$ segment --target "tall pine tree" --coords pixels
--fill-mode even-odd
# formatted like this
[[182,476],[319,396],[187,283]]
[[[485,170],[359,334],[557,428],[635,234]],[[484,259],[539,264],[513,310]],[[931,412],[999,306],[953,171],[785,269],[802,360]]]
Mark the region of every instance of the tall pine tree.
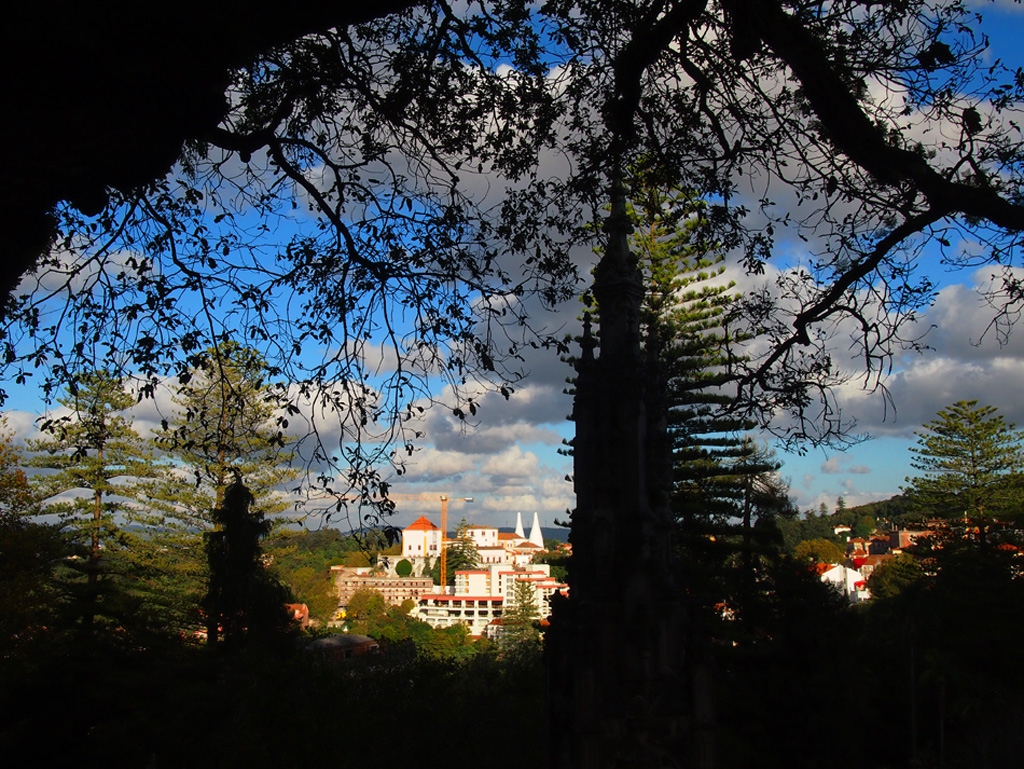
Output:
[[121,380],[101,370],[82,374],[59,401],[68,413],[42,420],[42,430],[49,436],[29,442],[29,465],[51,471],[33,478],[37,495],[43,500],[41,513],[58,515],[73,555],[65,560],[60,583],[72,615],[77,618],[83,630],[91,631],[100,617],[119,628],[138,618],[156,597],[150,588],[148,563],[155,546],[151,533],[130,525],[137,510],[131,499],[135,496],[138,480],[156,473],[146,442],[135,430],[127,412],[135,403],[135,398],[127,392]]
[[1011,518],[1021,516],[1020,491],[1022,487],[1021,469],[1024,464],[1023,434],[998,414],[996,407],[979,405],[977,400],[959,401],[937,413],[936,418],[924,425],[925,431],[918,434],[917,445],[911,449],[913,456],[910,464],[922,474],[906,480],[909,485],[904,491],[919,514],[940,518],[961,519],[977,529],[979,540],[984,542],[987,530],[995,519]]
[[678,521],[684,578],[696,609],[716,618],[723,603],[738,609],[756,600],[755,587],[759,572],[781,551],[781,536],[775,524],[777,517],[795,514],[775,456],[748,436],[757,423],[742,416],[747,409],[726,391],[749,334],[738,331],[731,309],[738,298],[734,283],[724,279],[724,257],[700,235],[704,204],[684,194],[641,185],[642,193],[634,198],[631,210],[635,228],[629,243],[644,272],[647,289],[642,309],[641,324],[649,363],[667,382],[668,427],[673,456],[673,495],[671,503]]
[[[150,508],[163,522],[168,533],[165,571],[177,585],[179,603],[196,621],[196,610],[204,601],[209,607],[211,594],[221,591],[217,566],[211,566],[212,553],[225,553],[224,544],[255,531],[257,541],[269,534],[271,517],[290,508],[282,487],[298,478],[300,470],[291,466],[294,455],[288,448],[290,441],[283,431],[288,423],[274,418],[282,403],[267,382],[266,362],[255,352],[230,341],[208,351],[189,380],[179,389],[174,413],[154,442],[173,469],[163,477],[145,486]],[[222,624],[216,620],[216,612],[206,611],[205,622],[210,642],[215,644]],[[246,491],[229,505],[225,495],[236,484]]]

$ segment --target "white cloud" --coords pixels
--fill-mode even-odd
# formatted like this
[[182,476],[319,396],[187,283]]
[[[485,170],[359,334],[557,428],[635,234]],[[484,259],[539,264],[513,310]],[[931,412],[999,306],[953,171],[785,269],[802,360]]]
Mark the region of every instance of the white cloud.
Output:
[[531,452],[525,451],[519,446],[513,445],[484,462],[481,467],[481,472],[487,475],[500,478],[507,482],[512,479],[518,480],[536,478],[539,465],[538,457]]
[[822,463],[820,470],[825,474],[832,474],[840,472],[840,460],[838,456],[834,456],[829,458],[826,462]]
[[458,479],[464,474],[475,471],[478,463],[476,458],[470,454],[451,451],[441,451],[434,448],[426,448],[415,453],[407,462],[407,472],[410,480],[420,483],[428,482],[437,483],[443,481],[453,482]]
[[1024,402],[1019,398],[1020,382],[1024,380],[1024,334],[1015,331],[1002,345],[988,326],[994,313],[979,293],[987,285],[989,270],[978,270],[974,285],[955,284],[943,288],[928,313],[922,316],[917,325],[928,332],[924,339],[930,348],[920,353],[906,353],[898,359],[896,370],[884,380],[893,401],[889,405],[878,392],[865,391],[854,381],[840,388],[840,399],[845,413],[858,419],[858,428],[876,435],[909,435],[934,416],[938,410],[958,400],[973,399],[996,406],[1011,421],[1024,424]]

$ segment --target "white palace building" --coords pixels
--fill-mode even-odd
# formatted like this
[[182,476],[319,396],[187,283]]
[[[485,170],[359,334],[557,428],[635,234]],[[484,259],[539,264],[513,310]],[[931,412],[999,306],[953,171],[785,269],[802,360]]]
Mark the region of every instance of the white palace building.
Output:
[[[514,533],[500,532],[496,526],[471,525],[466,528],[466,536],[474,542],[482,565],[503,564],[524,566],[531,563],[533,556],[545,549],[539,519],[539,514],[535,512],[529,536],[525,536],[521,513],[517,513],[517,525]],[[439,557],[443,536],[441,530],[426,517],[422,516],[402,531],[402,556],[413,564],[415,573],[421,573],[428,558],[431,562]]]
[[[567,586],[552,578],[548,564],[532,564],[533,556],[545,550],[538,516],[535,512],[529,536],[525,534],[520,512],[514,533],[500,532],[496,526],[470,525],[465,534],[476,544],[479,560],[478,568],[456,571],[454,587],[433,587],[433,592],[422,592],[411,615],[437,628],[465,624],[472,635],[495,636],[505,599],[512,596],[516,582],[525,582],[534,588],[534,597],[540,618],[550,615],[550,600],[554,593],[567,591]],[[441,529],[423,515],[403,531],[402,556],[414,565],[414,574],[422,574],[425,567],[440,556],[440,549],[444,544]]]

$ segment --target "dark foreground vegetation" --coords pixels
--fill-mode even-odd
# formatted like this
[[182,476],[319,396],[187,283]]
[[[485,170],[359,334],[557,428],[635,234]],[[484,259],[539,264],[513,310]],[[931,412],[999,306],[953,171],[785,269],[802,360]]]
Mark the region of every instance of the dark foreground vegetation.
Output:
[[[208,439],[216,393],[233,389],[225,338],[242,330],[241,351],[254,346],[289,417],[311,396],[340,428],[305,435],[319,479],[345,478],[341,493],[375,499],[419,441],[409,404],[442,383],[453,389],[455,420],[477,415],[477,384],[506,399],[520,384],[524,354],[546,346],[567,353],[561,328],[539,314],[577,295],[587,266],[576,261],[578,246],[617,246],[594,282],[604,328],[601,357],[618,346],[636,361],[636,339],[615,331],[615,316],[634,318],[641,283],[625,247],[626,206],[647,184],[694,199],[695,246],[736,256],[752,276],[789,268],[794,244],[807,271],[755,290],[728,317],[733,340],[763,338],[728,363],[739,393],[734,412],[771,425],[784,412],[791,442],[828,442],[848,429],[833,394],[844,372],[830,345],[847,321],[858,330],[845,350],[863,361],[864,383],[878,386],[904,350],[924,344],[911,325],[942,285],[914,268],[993,269],[992,333],[1005,335],[1021,307],[1020,257],[1024,157],[1016,122],[1024,92],[1022,71],[993,60],[975,14],[961,2],[609,0],[528,4],[515,0],[460,4],[387,0],[358,10],[301,3],[282,15],[257,4],[243,14],[174,9],[159,26],[85,4],[75,15],[42,1],[27,25],[7,24],[11,152],[0,163],[10,261],[0,295],[21,285],[1,308],[5,384],[39,376],[46,395],[112,392],[93,370],[131,378],[144,399],[167,379],[182,384],[186,418],[162,449],[183,462],[220,442]],[[435,765],[543,765],[543,735],[516,718],[543,718],[542,697],[501,692],[501,683],[537,683],[487,651],[446,661],[386,654],[382,669],[323,669],[300,654],[267,614],[259,645],[237,581],[216,570],[241,548],[265,598],[275,597],[245,526],[231,526],[230,492],[244,471],[206,475],[207,499],[149,483],[153,511],[188,544],[196,514],[214,513],[202,545],[145,549],[132,528],[107,527],[111,486],[139,456],[113,419],[109,436],[91,447],[59,423],[40,447],[53,461],[35,466],[63,486],[73,463],[95,459],[91,496],[62,498],[77,552],[51,551],[47,531],[9,527],[38,546],[4,553],[1,749],[43,765],[166,766],[300,765],[314,760]],[[680,584],[690,597],[690,628],[677,696],[693,701],[693,739],[708,742],[707,765],[793,767],[853,762],[869,767],[1012,766],[1021,753],[1019,543],[979,522],[992,508],[979,502],[965,527],[949,523],[887,582],[885,594],[864,610],[841,606],[800,563],[772,548],[773,522],[745,505],[737,560],[700,545],[721,541],[687,531]],[[207,654],[155,619],[195,608],[200,592],[211,640],[224,626],[224,652]],[[56,563],[72,623],[65,625],[41,579]],[[594,632],[604,670],[633,647]],[[620,724],[597,680],[593,725]],[[157,585],[152,574],[204,568],[208,578]],[[288,419],[268,416],[277,429],[260,451],[276,457]],[[560,652],[568,670],[591,640],[582,634]],[[209,379],[190,379],[207,349]],[[921,484],[920,499],[936,499],[945,489]],[[399,359],[382,375],[377,349]],[[646,324],[656,352],[664,324]],[[625,624],[625,607],[600,620]],[[319,438],[341,433],[345,451]],[[580,765],[611,767],[616,754]]]
[[17,670],[6,669],[0,714],[0,750],[5,756],[31,755],[35,766],[57,766],[69,761],[80,767],[293,767],[339,762],[349,765],[401,765],[413,760],[423,766],[476,767],[541,766],[545,748],[542,674],[538,658],[528,666],[505,667],[491,654],[462,661],[381,657],[333,664],[300,651],[248,653],[229,660],[214,659],[202,649],[165,646],[146,649],[69,642]]
[[[213,653],[206,646],[164,633],[109,629],[89,635],[42,627],[29,638],[5,639],[0,700],[0,752],[17,756],[29,745],[39,767],[70,761],[81,767],[282,767],[341,761],[360,765],[416,762],[423,766],[474,767],[547,766],[548,720],[541,653],[534,646],[519,655],[488,641],[432,632],[394,608],[373,612],[372,603],[353,628],[381,639],[382,653],[333,663],[304,649],[311,638],[296,631],[252,641],[233,654]],[[964,528],[950,527],[922,545],[870,603],[851,607],[801,561],[781,553],[757,557],[755,587],[748,592],[735,568],[693,584],[689,658],[697,685],[678,696],[693,698],[700,722],[693,737],[712,745],[716,767],[811,767],[854,759],[863,767],[1004,767],[1014,765],[1024,745],[1024,706],[1019,698],[1024,672],[1016,662],[1024,618],[1024,585],[1018,577],[1020,557],[1006,542],[982,546]],[[705,599],[727,593],[728,609]]]

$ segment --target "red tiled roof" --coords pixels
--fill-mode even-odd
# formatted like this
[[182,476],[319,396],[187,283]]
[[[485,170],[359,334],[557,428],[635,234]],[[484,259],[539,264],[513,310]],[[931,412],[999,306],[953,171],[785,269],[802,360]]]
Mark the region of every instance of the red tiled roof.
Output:
[[437,526],[424,516],[422,516],[408,526],[405,530],[408,531],[424,530],[429,531],[438,530]]

